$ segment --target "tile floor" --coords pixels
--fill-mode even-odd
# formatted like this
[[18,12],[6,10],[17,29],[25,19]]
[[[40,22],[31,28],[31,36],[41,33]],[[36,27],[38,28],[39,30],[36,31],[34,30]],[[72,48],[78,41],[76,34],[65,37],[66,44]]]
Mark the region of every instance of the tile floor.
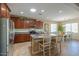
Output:
[[31,47],[31,42],[26,42],[22,43],[18,43],[13,45],[13,56],[30,56],[31,54],[29,48],[30,45]]

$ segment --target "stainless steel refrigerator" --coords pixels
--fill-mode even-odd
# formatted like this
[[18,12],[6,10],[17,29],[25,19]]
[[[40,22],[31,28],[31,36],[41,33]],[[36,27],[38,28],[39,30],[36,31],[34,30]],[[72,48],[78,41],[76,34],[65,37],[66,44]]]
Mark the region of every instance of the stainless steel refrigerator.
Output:
[[13,21],[6,18],[0,18],[0,56],[9,56],[7,55],[12,56],[13,54],[13,46],[15,33],[14,28],[14,22]]

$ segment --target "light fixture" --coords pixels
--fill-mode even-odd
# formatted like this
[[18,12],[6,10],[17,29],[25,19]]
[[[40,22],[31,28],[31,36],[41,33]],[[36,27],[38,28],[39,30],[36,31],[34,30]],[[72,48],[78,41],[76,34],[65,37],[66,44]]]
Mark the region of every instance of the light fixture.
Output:
[[41,12],[45,12],[45,10],[41,10]]
[[25,12],[20,12],[22,14]]
[[1,8],[1,10],[5,11],[6,9],[5,8]]
[[32,12],[36,12],[36,9],[35,8],[31,8],[30,11]]
[[62,10],[59,10],[59,13],[62,13]]

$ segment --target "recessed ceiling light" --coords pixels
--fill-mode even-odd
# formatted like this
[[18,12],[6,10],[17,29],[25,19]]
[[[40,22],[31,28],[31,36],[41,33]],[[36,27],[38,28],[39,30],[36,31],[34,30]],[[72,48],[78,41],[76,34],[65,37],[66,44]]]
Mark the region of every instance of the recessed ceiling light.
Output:
[[31,8],[30,11],[32,12],[36,12],[36,9],[35,8]]
[[20,12],[22,14],[25,12]]
[[59,13],[62,13],[62,10],[59,10]]
[[41,10],[41,12],[45,12],[45,10]]

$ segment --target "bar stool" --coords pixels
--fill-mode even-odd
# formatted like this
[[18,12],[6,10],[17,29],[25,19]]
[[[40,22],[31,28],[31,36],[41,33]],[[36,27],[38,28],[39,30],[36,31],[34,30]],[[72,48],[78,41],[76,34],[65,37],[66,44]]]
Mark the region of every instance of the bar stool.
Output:
[[60,41],[58,36],[53,36],[51,39],[51,53],[53,49],[54,50],[53,54],[56,55],[61,54],[61,41]]
[[50,57],[51,53],[51,38],[49,34],[47,35],[48,34],[44,34],[42,39],[39,43],[39,50],[42,51],[44,57],[46,54],[47,53]]

